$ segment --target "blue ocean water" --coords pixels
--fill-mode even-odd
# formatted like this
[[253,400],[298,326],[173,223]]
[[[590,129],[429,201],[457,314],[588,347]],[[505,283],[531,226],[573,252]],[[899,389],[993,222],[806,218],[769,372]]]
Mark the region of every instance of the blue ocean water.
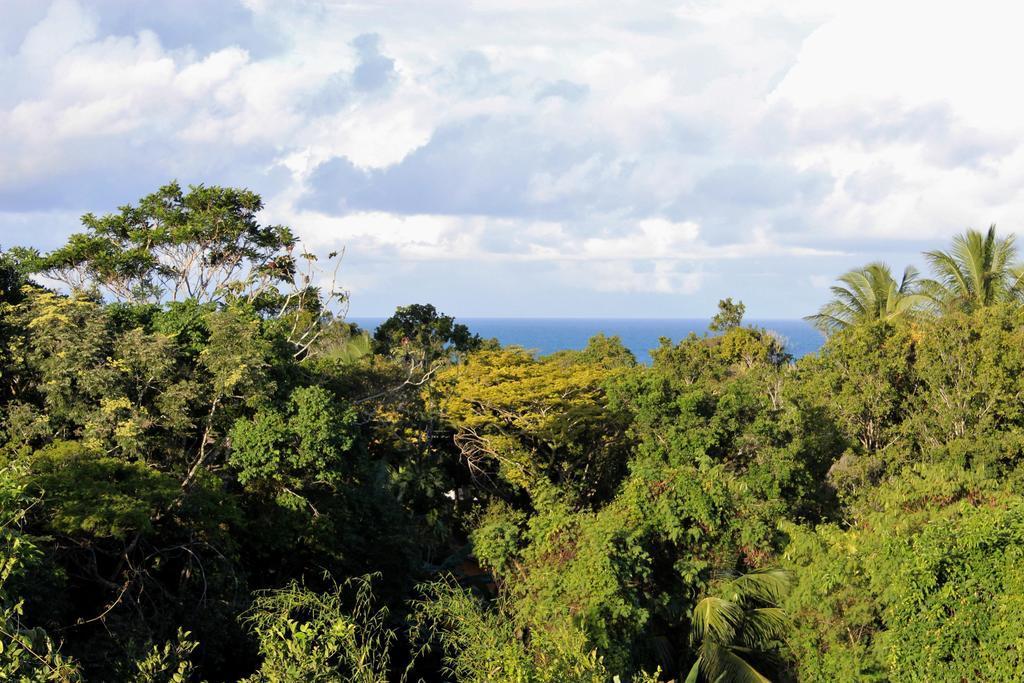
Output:
[[[619,336],[625,346],[631,350],[639,362],[649,362],[649,351],[658,347],[660,337],[665,336],[677,342],[692,333],[705,334],[709,320],[703,319],[607,319],[585,318],[456,318],[457,322],[465,324],[475,333],[485,338],[496,338],[504,345],[517,345],[545,354],[566,349],[582,349],[593,335],[600,333]],[[821,334],[804,320],[750,320],[747,324],[772,330],[785,340],[787,351],[797,358],[818,350],[825,340]],[[365,317],[348,319],[371,332],[385,319]]]

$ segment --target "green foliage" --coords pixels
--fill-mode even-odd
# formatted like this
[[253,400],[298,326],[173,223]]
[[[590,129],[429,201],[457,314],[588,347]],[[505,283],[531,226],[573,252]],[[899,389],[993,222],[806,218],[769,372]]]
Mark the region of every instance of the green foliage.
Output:
[[31,500],[8,468],[0,471],[0,679],[27,683],[69,683],[81,680],[80,671],[75,662],[60,653],[59,648],[42,627],[29,627],[22,623],[24,601],[17,594],[18,584],[27,580],[34,565],[38,564],[40,552],[35,540],[22,531],[27,506],[31,505]]
[[463,363],[437,374],[441,394],[440,410],[457,428],[456,441],[470,466],[485,474],[496,465],[501,477],[514,487],[538,487],[542,481],[552,481],[586,499],[606,496],[622,473],[623,437],[619,422],[607,406],[604,383],[624,369],[621,356],[592,345],[585,352],[557,354],[540,360],[520,348],[477,351]]
[[928,297],[918,291],[918,271],[909,265],[897,282],[887,264],[876,262],[847,272],[838,278],[841,284],[831,287],[833,299],[816,314],[805,318],[827,335],[850,327],[882,320],[891,320],[909,315],[922,308],[928,302]]
[[75,442],[56,442],[32,455],[29,461],[29,491],[41,499],[40,512],[45,515],[48,527],[54,532],[70,535],[87,534],[98,537],[126,538],[129,534],[152,531],[152,520],[170,506],[180,492],[179,484],[174,478],[155,470],[146,464],[100,455]]
[[718,306],[718,311],[709,324],[709,330],[713,332],[725,332],[732,329],[740,327],[745,310],[745,305],[741,302],[733,302],[731,297],[719,301]]
[[133,680],[139,683],[188,683],[197,679],[195,669],[190,659],[199,644],[190,639],[190,633],[179,628],[175,638],[161,646],[155,645],[146,657],[134,663],[136,671]]
[[[595,336],[584,349],[542,356],[481,339],[429,305],[402,307],[371,336],[335,314],[341,291],[313,286],[316,256],[302,252],[288,229],[258,224],[259,197],[245,190],[170,185],[113,215],[84,217],[85,231],[48,255],[17,248],[0,256],[0,679],[30,681],[440,681],[603,682],[817,680],[1018,680],[1024,677],[1021,554],[1024,543],[1024,315],[1012,240],[968,231],[948,252],[929,252],[934,278],[923,282],[909,269],[900,282],[879,262],[846,274],[816,321],[830,335],[821,351],[795,363],[772,332],[742,325],[743,304],[724,299],[707,335],[663,341],[642,366],[616,337]],[[54,275],[71,286],[66,294],[31,283],[29,273]]]
[[764,667],[749,661],[752,655],[763,658],[765,653],[778,646],[786,636],[788,626],[785,612],[778,606],[789,589],[792,577],[785,571],[778,568],[752,572],[717,582],[713,587],[716,594],[703,597],[693,609],[691,641],[697,646],[698,656],[688,677],[696,680],[701,677],[708,681],[764,682],[769,680],[759,669]]
[[58,649],[43,630],[36,628],[32,629],[18,628],[17,623],[21,615],[21,605],[5,608],[0,613],[0,676],[5,680],[17,681],[19,683],[70,683],[82,680],[80,671],[74,661],[61,655]]
[[455,353],[464,353],[479,347],[482,342],[478,336],[472,334],[466,326],[455,322],[453,317],[440,314],[432,305],[415,304],[398,308],[395,314],[379,325],[374,334],[374,346],[377,353],[399,359],[419,371],[428,371],[436,361],[444,359]]
[[520,560],[520,553],[527,516],[524,512],[515,509],[502,501],[498,501],[489,507],[478,523],[471,536],[474,553],[481,563],[493,570],[497,576],[511,574]]
[[72,235],[66,245],[34,261],[31,268],[78,290],[108,291],[120,300],[194,299],[200,302],[221,299],[233,289],[254,293],[276,281],[289,281],[295,276],[295,262],[290,253],[297,242],[288,227],[259,225],[255,216],[262,208],[261,198],[252,191],[196,185],[186,192],[174,181],[140,200],[137,206],[125,205],[117,212],[98,217],[88,213],[81,219],[86,232]]
[[800,680],[1016,680],[1024,670],[1020,647],[1024,636],[1018,619],[1023,498],[981,474],[944,466],[918,465],[883,485],[859,506],[848,530],[828,525],[813,531],[790,526],[791,542],[785,553],[799,580],[787,604],[797,625],[789,639]]
[[337,487],[351,468],[346,462],[345,455],[354,446],[356,412],[321,387],[298,387],[292,392],[285,414],[269,407],[261,409],[251,418],[243,417],[236,421],[230,432],[231,452],[227,462],[237,470],[239,483],[247,487],[269,489],[277,493],[280,501],[287,506],[302,498],[300,491],[317,486]]
[[917,344],[915,368],[921,385],[913,407],[913,432],[924,449],[936,457],[966,466],[984,463],[994,466],[993,473],[1005,471],[1024,455],[1021,430],[1024,426],[1024,406],[1018,398],[1024,388],[1024,310],[1004,304],[991,306],[974,315],[951,313],[936,321]]
[[[252,683],[304,683],[308,682],[387,683],[390,669],[390,651],[396,636],[388,626],[388,610],[375,607],[372,591],[372,576],[354,578],[333,592],[317,593],[294,583],[284,588],[258,594],[244,619],[258,639],[261,662],[258,672],[246,680]],[[346,607],[346,591],[351,593],[352,608]]]
[[969,313],[995,305],[1010,302],[1019,303],[1024,291],[1024,265],[1016,262],[1017,253],[1013,235],[999,239],[993,224],[986,233],[971,229],[954,238],[950,251],[932,250],[924,254],[934,274],[933,278],[921,279],[916,269],[907,266],[900,281],[896,281],[887,265],[879,261],[847,272],[839,278],[840,284],[832,287],[833,298],[816,314],[805,318],[827,334],[876,321],[910,317],[927,310]]
[[206,323],[209,330],[209,338],[199,355],[202,365],[209,373],[209,379],[214,399],[241,399],[249,406],[261,405],[275,389],[269,374],[273,349],[271,340],[266,338],[261,320],[245,307],[236,306],[213,312],[207,316]]
[[859,486],[877,481],[892,463],[906,459],[911,435],[905,424],[918,382],[914,368],[916,332],[907,325],[882,321],[850,328],[834,335],[818,356],[805,359],[798,365],[794,394],[806,410],[818,409],[832,420],[840,429],[847,446],[828,473],[831,482],[840,492],[848,492]]
[[[609,671],[663,670],[668,674],[690,668],[695,652],[688,642],[694,596],[702,592],[717,569],[736,565],[759,566],[769,558],[776,520],[786,512],[785,497],[812,488],[811,473],[799,468],[792,434],[775,426],[784,414],[779,383],[784,377],[777,340],[755,329],[732,328],[719,337],[690,338],[673,347],[666,341],[649,369],[625,364],[590,365],[583,354],[564,353],[538,360],[520,351],[478,352],[443,376],[446,414],[485,439],[503,468],[517,456],[535,469],[538,455],[549,453],[573,463],[571,448],[545,450],[537,435],[559,420],[617,422],[632,433],[616,436],[623,455],[636,444],[612,494],[583,500],[573,494],[572,479],[554,476],[535,477],[526,482],[530,507],[521,510],[504,503],[491,506],[472,535],[475,555],[493,574],[515,619],[525,624],[567,624],[594,648]],[[588,372],[604,378],[586,395]],[[596,441],[585,431],[574,440],[593,445]]]
[[922,292],[942,310],[970,312],[996,304],[1018,299],[1024,291],[1024,266],[1015,262],[1017,254],[1013,235],[1001,239],[996,236],[995,224],[984,234],[977,230],[970,229],[954,238],[950,251],[935,250],[926,252],[925,255],[936,277],[922,283]]
[[369,334],[354,325],[344,328],[339,327],[334,335],[325,335],[319,345],[319,351],[325,357],[333,361],[339,361],[343,363],[353,363],[361,359],[369,357],[373,351],[373,343]]
[[[352,399],[389,380],[392,367],[364,368],[365,351],[341,365],[323,357],[343,328],[327,309],[332,293],[321,293],[295,272],[290,232],[256,223],[259,198],[248,191],[202,187],[183,192],[173,184],[110,217],[86,217],[87,232],[46,257],[26,251],[2,259],[12,292],[4,291],[0,319],[3,334],[0,457],[18,483],[36,498],[24,508],[24,522],[38,545],[40,561],[17,587],[26,633],[55,628],[67,639],[62,647],[90,680],[197,678],[199,667],[211,680],[235,680],[252,672],[256,646],[236,621],[249,604],[251,588],[280,586],[326,569],[343,576],[363,573],[367,565],[389,572],[380,585],[391,602],[415,585],[411,517],[393,491],[386,463],[390,453],[367,453],[367,418],[380,402],[358,411]],[[27,270],[65,277],[74,288],[70,295],[24,284]],[[122,301],[104,302],[98,295],[112,295]],[[296,290],[278,289],[296,280]],[[175,637],[180,628],[195,635]]]
[[[501,600],[492,610],[450,581],[439,581],[423,587],[424,599],[417,603],[413,628],[414,640],[421,641],[421,655],[433,646],[441,649],[445,673],[467,683],[485,683],[498,680],[519,683],[604,683],[612,678],[597,651],[589,648],[584,635],[567,621],[530,622],[517,615],[513,604]],[[642,675],[633,680],[651,680]]]
[[624,346],[618,336],[607,336],[602,333],[598,333],[589,339],[586,347],[576,356],[579,362],[590,364],[598,364],[610,370],[627,367],[632,367],[636,365],[636,360],[632,352]]

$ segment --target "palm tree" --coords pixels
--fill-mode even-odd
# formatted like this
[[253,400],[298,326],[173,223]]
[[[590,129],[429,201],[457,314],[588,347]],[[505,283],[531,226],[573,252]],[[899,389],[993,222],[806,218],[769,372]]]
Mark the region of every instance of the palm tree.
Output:
[[769,679],[751,663],[752,656],[765,652],[781,639],[788,623],[783,610],[777,606],[789,589],[791,581],[791,573],[780,569],[764,569],[733,577],[719,583],[713,594],[703,598],[693,610],[692,619],[691,644],[697,646],[698,656],[684,683],[697,683],[700,679],[715,683],[769,683]]
[[805,318],[827,335],[854,325],[877,320],[891,319],[920,308],[927,302],[927,298],[917,292],[918,271],[910,265],[906,268],[899,283],[895,280],[888,265],[881,262],[874,262],[863,267],[851,270],[839,277],[840,284],[832,287],[833,300],[824,305],[819,313]]
[[1013,234],[1001,239],[996,237],[996,229],[994,223],[985,234],[972,228],[954,238],[950,251],[935,250],[924,253],[936,278],[921,282],[921,291],[942,310],[958,310],[969,312],[1019,297],[1024,289],[1024,267],[1015,263],[1017,253]]

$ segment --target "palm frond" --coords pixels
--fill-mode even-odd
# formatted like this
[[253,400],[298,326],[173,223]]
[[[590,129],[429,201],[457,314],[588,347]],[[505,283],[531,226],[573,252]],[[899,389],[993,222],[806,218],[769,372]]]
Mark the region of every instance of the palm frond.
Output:
[[789,626],[787,615],[783,609],[776,607],[763,607],[746,611],[745,619],[740,634],[739,642],[747,647],[754,648],[762,647],[766,644],[783,638]]
[[933,279],[921,283],[921,290],[939,307],[946,310],[962,310],[968,312],[1018,297],[1023,284],[1019,271],[1020,265],[1016,263],[1017,251],[1013,234],[1003,238],[997,238],[995,224],[984,233],[971,228],[954,238],[949,251],[936,250],[924,252],[933,273]]
[[743,622],[744,614],[742,607],[734,602],[719,597],[709,596],[702,599],[693,610],[692,621],[692,636],[693,642],[729,642],[734,638],[738,627]]
[[1013,298],[1019,298],[1024,296],[1024,265],[1016,265],[1009,268],[1009,274],[1007,286],[1008,291]]
[[968,277],[961,269],[956,259],[948,253],[936,250],[927,252],[924,254],[936,277],[929,281],[928,292],[935,302],[945,308],[957,305],[962,299],[970,297],[973,289]]
[[825,313],[819,313],[813,315],[805,316],[803,319],[807,321],[820,331],[827,335],[833,334],[849,326],[849,322],[845,318]]
[[694,663],[691,668],[684,682],[685,683],[699,683],[700,667],[702,659],[698,658]]
[[700,670],[706,680],[716,683],[770,683],[770,680],[761,673],[730,647],[706,642],[701,649],[698,662]]
[[896,281],[889,266],[882,262],[874,262],[847,272],[837,278],[839,283],[831,287],[832,300],[823,305],[817,314],[804,318],[826,334],[831,334],[853,325],[900,316],[926,306],[927,299],[917,296],[918,271],[912,267],[905,268],[900,281]]
[[725,589],[733,594],[735,599],[742,602],[754,600],[765,603],[773,604],[781,601],[792,585],[792,575],[789,571],[779,568],[768,568],[751,571],[732,580]]

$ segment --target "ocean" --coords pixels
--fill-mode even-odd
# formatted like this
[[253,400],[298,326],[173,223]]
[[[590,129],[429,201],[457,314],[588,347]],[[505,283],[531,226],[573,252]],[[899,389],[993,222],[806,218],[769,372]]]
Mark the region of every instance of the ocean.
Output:
[[[631,350],[640,362],[649,362],[649,351],[658,347],[660,337],[665,336],[677,342],[692,333],[704,334],[710,321],[706,319],[607,319],[585,318],[456,318],[456,322],[467,325],[471,331],[485,338],[496,338],[504,345],[518,345],[544,355],[560,350],[584,348],[589,338],[598,333],[620,337],[624,345]],[[804,320],[751,320],[744,323],[774,331],[784,339],[788,351],[797,358],[819,350],[825,337]],[[385,319],[378,317],[355,317],[348,320],[371,332]]]

